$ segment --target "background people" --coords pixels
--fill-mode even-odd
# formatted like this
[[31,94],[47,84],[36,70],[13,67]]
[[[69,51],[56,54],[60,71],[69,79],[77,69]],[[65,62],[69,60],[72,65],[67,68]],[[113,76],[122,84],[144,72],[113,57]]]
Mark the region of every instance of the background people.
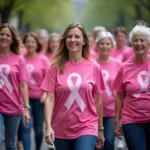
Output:
[[102,99],[103,103],[103,119],[104,131],[104,135],[105,139],[104,146],[103,150],[114,150],[114,142],[115,138],[114,131],[114,118],[115,112],[114,114],[115,106],[115,98],[116,94],[113,88],[113,83],[116,76],[120,68],[121,64],[121,62],[111,57],[110,54],[112,50],[115,46],[116,44],[114,40],[113,36],[110,32],[106,31],[101,31],[103,32],[100,32],[96,40],[97,48],[98,51],[99,49],[100,54],[98,58],[97,57],[97,62],[98,62],[102,71],[102,73],[106,90],[103,92],[101,94]]

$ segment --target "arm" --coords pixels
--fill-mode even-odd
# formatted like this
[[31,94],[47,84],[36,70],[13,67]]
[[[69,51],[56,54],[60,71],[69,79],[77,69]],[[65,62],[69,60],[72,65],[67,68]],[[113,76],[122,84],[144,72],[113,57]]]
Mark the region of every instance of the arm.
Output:
[[[24,102],[24,106],[28,106],[29,106],[28,91],[28,89],[26,81],[22,82],[20,84],[20,90],[22,98]],[[23,121],[25,125],[29,123],[30,119],[30,115],[29,110],[27,107],[25,107],[25,110],[23,114]]]
[[55,100],[55,95],[52,93],[48,93],[46,94],[45,105],[44,109],[45,123],[45,131],[46,129],[45,139],[47,143],[48,144],[52,145],[52,142],[50,140],[51,138],[54,142],[54,132],[51,126],[51,123],[54,106]]
[[125,95],[123,92],[117,92],[115,104],[115,134],[120,140],[122,137],[122,129],[120,125],[121,111],[122,108]]
[[[98,127],[99,129],[103,129],[103,111],[102,100],[100,94],[95,94],[94,97],[96,108],[98,116]],[[105,141],[104,136],[103,130],[98,130],[98,141],[96,145],[96,146],[98,149],[103,147],[104,143],[104,139]]]

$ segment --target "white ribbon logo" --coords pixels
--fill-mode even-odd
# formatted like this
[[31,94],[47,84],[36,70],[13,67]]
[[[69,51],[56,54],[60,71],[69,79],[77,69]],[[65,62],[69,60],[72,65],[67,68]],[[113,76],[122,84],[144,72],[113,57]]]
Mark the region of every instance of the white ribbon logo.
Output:
[[104,83],[106,90],[106,92],[109,97],[113,95],[113,93],[110,88],[108,84],[108,83],[110,76],[109,72],[106,70],[102,70],[103,80],[104,78]]
[[[140,93],[145,92],[148,94],[150,94],[150,92],[148,88],[149,82],[150,84],[149,73],[146,71],[143,71],[139,72],[139,73],[137,77],[138,83],[139,83],[141,88],[139,92],[133,94],[133,97],[134,95],[137,99],[140,95]],[[143,80],[142,76],[145,76],[145,80]]]
[[29,80],[31,84],[36,84],[36,81],[33,76],[34,66],[31,64],[27,64],[27,68],[30,78]]
[[10,72],[10,68],[7,64],[3,64],[1,65],[0,66],[0,89],[2,89],[4,85],[5,85],[11,94],[12,94],[14,88],[13,87],[11,83],[9,82],[8,77],[8,76]]
[[[74,101],[75,99],[82,112],[84,112],[84,109],[86,106],[83,101],[78,92],[79,89],[81,85],[81,80],[82,80],[80,75],[77,73],[72,73],[68,76],[67,81],[67,83],[69,88],[71,92],[71,95],[70,93],[69,97],[66,102],[65,105],[67,107],[68,111],[72,105]],[[77,79],[76,84],[75,82],[75,86],[74,86],[72,81],[71,79],[72,77],[76,77]]]

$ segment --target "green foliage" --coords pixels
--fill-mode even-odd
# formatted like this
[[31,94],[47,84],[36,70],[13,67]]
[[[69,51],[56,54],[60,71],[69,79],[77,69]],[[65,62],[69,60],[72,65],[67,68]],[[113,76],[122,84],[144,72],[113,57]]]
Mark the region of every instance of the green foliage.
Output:
[[[129,30],[134,26],[137,19],[142,19],[149,23],[150,23],[150,18],[149,20],[150,13],[150,9],[146,8],[145,6],[149,6],[150,8],[150,0],[139,0],[141,1],[135,0],[90,0],[89,4],[84,14],[84,24],[87,29],[91,31],[95,25],[96,26],[101,25],[106,27],[109,30],[113,29],[117,26],[119,25],[123,25],[127,27],[128,31]],[[137,13],[136,6],[139,6],[141,15],[141,18]]]
[[52,31],[62,31],[63,28],[67,25],[73,22],[74,18],[74,14],[71,4],[69,0],[0,0],[0,8],[4,7],[10,4],[11,1],[13,3],[13,7],[11,10],[10,17],[9,19],[15,17],[13,16],[18,16],[19,12],[20,13],[22,14],[21,19],[22,23],[25,24],[29,24],[32,29],[39,28],[46,28]]

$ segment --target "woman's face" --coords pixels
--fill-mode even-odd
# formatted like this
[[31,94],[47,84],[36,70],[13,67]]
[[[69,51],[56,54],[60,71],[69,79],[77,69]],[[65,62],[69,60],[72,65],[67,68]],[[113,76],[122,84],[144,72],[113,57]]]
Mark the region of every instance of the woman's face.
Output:
[[66,45],[69,52],[75,52],[82,51],[83,44],[84,46],[85,44],[82,31],[78,28],[76,27],[71,29],[70,28],[70,32],[69,30],[67,37],[66,38]]
[[100,40],[97,47],[100,52],[101,55],[106,55],[104,56],[109,55],[110,55],[110,53],[113,47],[112,46],[112,42],[110,38],[104,38]]
[[34,37],[32,36],[28,36],[26,39],[25,43],[24,44],[27,49],[28,52],[36,52],[37,47],[37,43]]
[[120,45],[125,45],[125,44],[127,41],[127,36],[122,32],[118,32],[116,36],[115,37],[116,43]]
[[147,53],[148,50],[150,45],[148,42],[148,41],[145,35],[139,34],[140,35],[136,35],[133,37],[132,44],[133,50],[134,48],[135,55],[139,55],[140,54],[141,55]]
[[7,28],[2,28],[0,31],[0,46],[2,47],[6,47],[10,48],[11,43],[13,43],[12,35],[10,29],[6,27]]
[[53,36],[49,42],[49,47],[52,52],[57,51],[59,47],[59,37],[54,36],[54,38]]

